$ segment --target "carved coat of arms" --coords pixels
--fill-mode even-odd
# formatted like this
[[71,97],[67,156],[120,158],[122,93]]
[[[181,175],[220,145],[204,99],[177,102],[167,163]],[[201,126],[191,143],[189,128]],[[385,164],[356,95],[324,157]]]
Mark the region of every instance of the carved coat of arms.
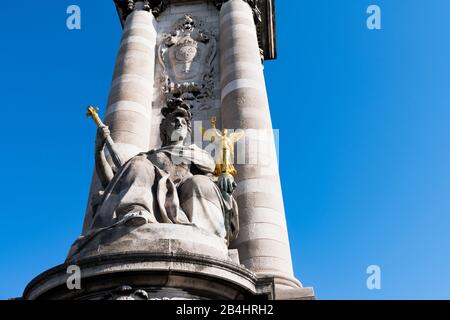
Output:
[[190,103],[192,107],[202,107],[207,99],[212,96],[213,80],[213,62],[216,55],[217,47],[215,36],[204,30],[199,29],[197,20],[191,16],[186,15],[176,23],[175,30],[170,34],[165,34],[164,39],[159,47],[159,59],[163,69],[163,89],[166,100],[178,98]]

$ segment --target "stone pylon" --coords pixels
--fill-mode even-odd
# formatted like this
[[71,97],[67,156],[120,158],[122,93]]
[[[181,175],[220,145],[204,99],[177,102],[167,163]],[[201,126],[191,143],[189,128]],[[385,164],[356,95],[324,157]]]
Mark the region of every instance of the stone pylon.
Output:
[[[162,118],[161,109],[171,101],[181,100],[192,108],[193,120],[192,140],[200,147],[205,147],[205,143],[195,135],[200,127],[208,127],[210,118],[215,117],[220,128],[235,130],[244,129],[247,138],[238,145],[235,159],[237,188],[234,193],[239,210],[239,236],[228,247],[214,237],[184,226],[153,225],[132,231],[132,236],[95,248],[86,255],[67,262],[80,264],[89,275],[90,289],[81,293],[65,292],[65,264],[40,275],[26,289],[24,297],[29,299],[50,298],[105,298],[104,291],[108,292],[108,298],[142,297],[142,287],[147,296],[159,297],[164,296],[195,298],[243,299],[256,296],[268,299],[314,299],[313,289],[303,287],[294,275],[277,160],[277,151],[264,76],[264,60],[276,59],[274,0],[150,0],[114,0],[123,29],[104,120],[124,162],[140,153],[160,146],[159,124]],[[101,188],[98,176],[94,173],[82,236],[87,235],[92,223],[92,203]],[[126,286],[121,277],[124,272],[133,272]],[[158,275],[142,278],[142,274],[150,274],[157,271]],[[204,292],[195,296],[191,291]],[[107,154],[106,159],[113,165]],[[119,289],[112,290],[115,284]]]

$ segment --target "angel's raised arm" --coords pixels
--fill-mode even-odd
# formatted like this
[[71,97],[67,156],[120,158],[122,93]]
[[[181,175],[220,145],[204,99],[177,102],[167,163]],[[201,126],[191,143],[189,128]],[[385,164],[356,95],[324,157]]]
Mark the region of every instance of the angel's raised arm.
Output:
[[219,142],[222,137],[222,133],[219,130],[214,128],[208,129],[202,128],[202,137],[212,142],[216,141],[218,138]]

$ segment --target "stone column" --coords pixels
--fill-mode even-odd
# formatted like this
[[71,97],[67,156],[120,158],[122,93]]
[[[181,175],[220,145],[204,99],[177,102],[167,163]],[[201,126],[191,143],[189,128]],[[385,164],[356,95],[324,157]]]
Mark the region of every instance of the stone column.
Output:
[[105,118],[105,122],[110,128],[113,140],[119,146],[126,159],[142,151],[148,151],[150,139],[150,131],[152,123],[152,107],[157,29],[156,20],[151,12],[144,10],[144,2],[136,2],[134,9],[126,19],[116,65],[111,86]]
[[[142,1],[136,1],[131,11],[126,18],[121,41],[119,47],[118,55],[110,90],[104,121],[110,128],[112,137],[123,161],[127,160],[140,152],[148,151],[149,149],[152,121],[152,109],[157,31],[157,23],[149,7]],[[90,205],[91,195],[100,191],[100,183],[96,173],[94,173],[83,231],[84,234],[91,222]]]
[[280,182],[279,177],[275,145],[260,52],[252,8],[245,0],[230,0],[223,4],[220,13],[220,49],[222,120],[223,127],[230,129],[243,129],[247,131],[246,154],[246,164],[236,164],[238,174],[236,178],[239,185],[235,193],[239,207],[240,219],[240,229],[239,238],[231,245],[239,250],[241,263],[251,270],[259,274],[269,274],[275,276],[277,287],[281,289],[288,288],[298,288],[302,285],[294,277]]

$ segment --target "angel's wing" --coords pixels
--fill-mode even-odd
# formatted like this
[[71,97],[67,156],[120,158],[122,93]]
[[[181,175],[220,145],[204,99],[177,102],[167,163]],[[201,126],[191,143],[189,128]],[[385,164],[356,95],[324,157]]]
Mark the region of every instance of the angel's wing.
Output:
[[235,143],[242,139],[245,135],[245,132],[242,130],[235,132],[231,134],[230,134],[229,138],[232,143]]

